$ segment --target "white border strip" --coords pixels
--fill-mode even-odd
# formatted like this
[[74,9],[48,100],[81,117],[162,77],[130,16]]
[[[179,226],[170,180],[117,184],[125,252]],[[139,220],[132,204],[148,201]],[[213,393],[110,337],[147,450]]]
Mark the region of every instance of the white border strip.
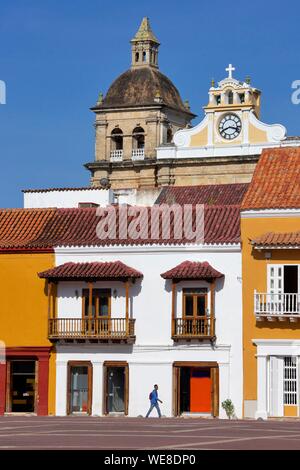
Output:
[[293,209],[269,209],[253,210],[249,210],[241,211],[241,217],[242,219],[249,218],[270,218],[274,217],[277,218],[281,218],[300,217],[300,208],[297,208]]
[[241,243],[236,244],[230,244],[224,245],[220,244],[210,245],[133,245],[123,246],[125,245],[109,246],[59,246],[53,249],[56,254],[70,254],[83,255],[90,254],[115,253],[142,253],[147,254],[161,252],[171,252],[175,253],[190,252],[241,252]]

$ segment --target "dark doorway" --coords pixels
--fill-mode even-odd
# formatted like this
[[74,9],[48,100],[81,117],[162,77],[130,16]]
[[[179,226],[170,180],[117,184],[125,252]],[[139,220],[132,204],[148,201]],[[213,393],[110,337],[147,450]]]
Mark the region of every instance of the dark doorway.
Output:
[[296,313],[298,310],[298,265],[285,265],[284,268],[284,293],[292,295],[285,295],[284,304],[284,309],[286,313],[291,314]]
[[36,378],[36,361],[32,360],[12,360],[10,363],[10,408],[11,412],[24,412],[26,413],[35,412]]
[[189,412],[190,410],[190,370],[192,370],[188,367],[182,367],[184,368],[180,368],[180,414],[185,412]]
[[296,265],[288,265],[284,266],[284,293],[298,293],[298,266]]
[[109,367],[107,370],[107,384],[108,398],[107,402],[108,408],[108,413],[125,413],[125,385],[126,381],[125,376],[125,367]]

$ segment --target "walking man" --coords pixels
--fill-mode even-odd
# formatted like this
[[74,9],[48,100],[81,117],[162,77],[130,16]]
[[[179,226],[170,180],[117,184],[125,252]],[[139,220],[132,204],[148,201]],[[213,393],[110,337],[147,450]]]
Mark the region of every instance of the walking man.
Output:
[[158,397],[158,385],[156,384],[155,383],[153,391],[150,393],[149,397],[150,403],[150,407],[146,416],[147,419],[155,406],[158,413],[158,417],[161,418],[161,413],[160,408],[158,402],[163,403]]

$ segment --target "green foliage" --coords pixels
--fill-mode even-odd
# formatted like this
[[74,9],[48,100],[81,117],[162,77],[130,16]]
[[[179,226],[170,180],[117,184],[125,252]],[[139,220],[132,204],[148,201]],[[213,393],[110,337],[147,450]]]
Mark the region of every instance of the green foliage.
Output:
[[225,411],[228,418],[228,419],[232,419],[234,416],[235,415],[234,406],[231,400],[230,399],[226,399],[228,400],[223,401],[221,405],[222,407]]

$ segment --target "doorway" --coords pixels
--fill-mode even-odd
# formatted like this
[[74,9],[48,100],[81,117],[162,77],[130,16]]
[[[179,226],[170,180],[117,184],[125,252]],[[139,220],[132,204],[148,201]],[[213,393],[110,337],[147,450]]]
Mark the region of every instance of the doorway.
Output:
[[104,363],[104,379],[105,405],[104,414],[128,414],[128,363],[112,363]]
[[174,404],[173,411],[175,416],[187,413],[191,413],[208,414],[214,416],[218,416],[219,400],[219,388],[218,367],[216,363],[186,363],[175,363],[173,367],[174,393]]
[[78,413],[87,414],[91,414],[92,390],[92,367],[91,363],[87,362],[80,362],[76,363],[70,362],[68,368],[68,414],[74,414]]
[[11,412],[30,413],[34,413],[36,409],[37,373],[37,362],[34,360],[11,360],[8,364],[8,387],[9,391],[8,396],[8,411]]

